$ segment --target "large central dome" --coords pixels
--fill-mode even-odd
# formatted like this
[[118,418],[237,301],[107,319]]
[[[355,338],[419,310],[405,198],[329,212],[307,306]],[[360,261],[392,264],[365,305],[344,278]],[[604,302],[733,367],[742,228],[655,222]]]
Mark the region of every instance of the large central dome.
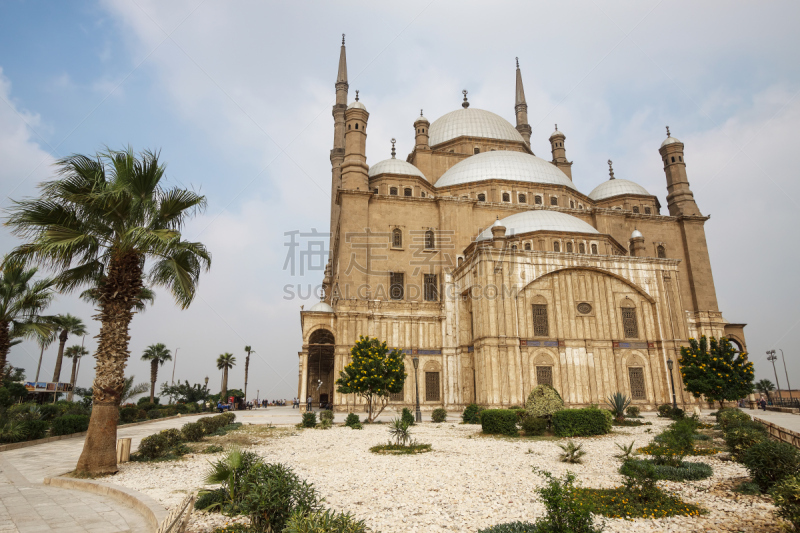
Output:
[[467,108],[454,111],[444,115],[432,123],[429,128],[429,143],[431,147],[462,136],[466,136],[511,141],[524,142],[522,136],[509,122],[498,115],[488,111],[471,108]]
[[[535,210],[515,214],[500,220],[498,224],[505,227],[507,236],[521,235],[527,233],[538,231],[591,234],[600,234],[596,229],[584,221],[572,216],[558,211],[542,210]],[[492,240],[491,226],[479,234],[476,241]]]
[[436,188],[494,179],[566,186],[572,189],[577,190],[572,181],[557,167],[551,163],[528,153],[507,151],[491,151],[471,156],[455,165],[442,175],[436,183]]

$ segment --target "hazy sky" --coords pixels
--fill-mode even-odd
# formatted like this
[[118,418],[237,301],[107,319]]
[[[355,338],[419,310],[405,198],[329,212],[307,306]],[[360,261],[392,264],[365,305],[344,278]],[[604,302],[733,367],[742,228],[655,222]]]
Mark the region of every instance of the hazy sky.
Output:
[[[616,176],[641,183],[666,206],[665,180],[658,150],[667,126],[685,144],[689,179],[701,212],[711,215],[706,230],[720,308],[728,321],[745,323],[748,346],[756,365],[756,378],[775,378],[763,352],[783,347],[795,387],[800,387],[800,352],[793,343],[800,332],[800,296],[797,276],[800,193],[796,155],[800,116],[800,5],[795,2],[491,2],[313,2],[108,0],[96,2],[40,2],[7,0],[0,7],[0,208],[35,191],[35,184],[52,176],[53,159],[73,153],[93,153],[105,146],[161,149],[170,183],[199,189],[208,196],[208,210],[190,223],[185,237],[204,242],[213,254],[213,270],[202,278],[198,297],[189,310],[180,311],[166,292],[160,290],[154,308],[134,318],[128,372],[147,382],[150,366],[138,359],[146,346],[160,341],[179,351],[175,378],[199,382],[209,375],[211,390],[218,391],[220,376],[213,363],[221,352],[233,352],[239,360],[230,377],[230,387],[243,386],[244,345],[253,345],[249,388],[263,397],[292,397],[297,393],[297,353],[301,347],[299,308],[315,300],[285,299],[287,285],[318,285],[323,273],[285,271],[287,231],[328,232],[333,98],[341,34],[346,32],[351,101],[357,88],[371,115],[367,152],[370,165],[389,157],[391,137],[397,137],[399,158],[413,148],[413,122],[422,107],[430,121],[460,106],[462,89],[468,89],[472,106],[497,113],[514,123],[514,57],[519,57],[528,102],[534,153],[550,159],[548,137],[556,122],[567,137],[566,146],[577,188],[586,194],[607,178],[606,160],[613,159]],[[62,295],[50,310],[80,315],[91,327],[85,344],[93,350],[99,326],[90,305]],[[30,341],[12,349],[10,361],[33,377],[39,352]],[[56,346],[45,352],[42,378],[52,377]],[[91,384],[93,360],[83,362],[78,384]],[[0,229],[0,248],[6,253],[17,241]],[[162,368],[159,381],[170,378],[172,364]]]

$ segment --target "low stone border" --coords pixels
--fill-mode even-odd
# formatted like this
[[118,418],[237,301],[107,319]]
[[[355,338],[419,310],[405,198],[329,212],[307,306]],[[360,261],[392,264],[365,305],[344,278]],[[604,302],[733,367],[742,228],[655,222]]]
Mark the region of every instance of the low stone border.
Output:
[[777,412],[795,414],[800,414],[800,408],[785,407],[775,406],[766,406],[766,410]]
[[59,477],[47,477],[43,479],[43,484],[58,488],[75,490],[107,496],[135,509],[142,514],[155,531],[168,515],[167,511],[157,502],[145,494],[126,488],[96,481],[83,479]]
[[[86,431],[65,435],[55,436],[9,444],[0,445],[0,452],[9,451],[66,439],[84,436],[88,433]],[[117,426],[117,429],[130,427],[167,420],[178,418],[185,418],[191,416],[196,416],[210,414],[215,414],[212,412],[205,412],[201,413],[193,413],[137,422]]]

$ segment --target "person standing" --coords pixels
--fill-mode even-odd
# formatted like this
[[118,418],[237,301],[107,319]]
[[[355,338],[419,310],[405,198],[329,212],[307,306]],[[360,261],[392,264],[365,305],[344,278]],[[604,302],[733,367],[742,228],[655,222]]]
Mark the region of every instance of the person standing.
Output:
[[306,402],[307,404],[307,411],[311,411],[312,409],[312,399],[311,395],[309,395]]
[[762,410],[766,411],[766,409],[767,403],[763,397],[762,397],[760,401],[760,406]]

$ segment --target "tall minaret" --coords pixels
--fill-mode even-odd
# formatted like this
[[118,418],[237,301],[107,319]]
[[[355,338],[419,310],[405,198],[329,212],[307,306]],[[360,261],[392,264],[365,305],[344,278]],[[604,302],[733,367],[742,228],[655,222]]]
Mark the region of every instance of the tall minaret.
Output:
[[684,157],[684,144],[671,136],[667,125],[667,138],[663,141],[659,150],[663,160],[667,183],[668,194],[667,199],[670,216],[689,215],[701,216],[701,214],[689,186]]
[[341,187],[341,165],[344,160],[345,152],[345,113],[347,108],[348,86],[345,41],[345,35],[342,33],[342,38],[337,79],[335,84],[336,94],[336,101],[333,107],[332,112],[334,119],[334,141],[330,156],[332,168],[331,211],[330,231],[333,239],[333,235],[338,218],[338,207],[336,203],[337,190]]
[[527,108],[520,68],[518,58],[516,58],[516,90],[515,99],[516,129],[518,130],[528,146],[530,147],[531,127],[528,123]]

